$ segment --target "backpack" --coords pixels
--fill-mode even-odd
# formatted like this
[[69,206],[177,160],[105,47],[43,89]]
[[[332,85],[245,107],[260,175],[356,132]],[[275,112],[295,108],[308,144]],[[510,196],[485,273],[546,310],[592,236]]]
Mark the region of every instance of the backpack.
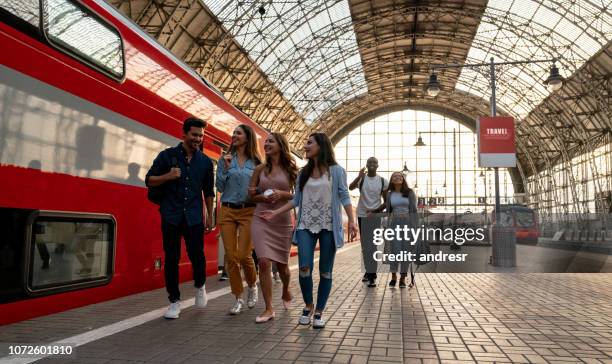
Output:
[[[158,186],[147,186],[148,190],[147,191],[147,197],[149,201],[157,205],[161,205],[162,202],[165,195],[166,189],[166,183]],[[178,167],[178,160],[176,155],[173,155],[171,159],[171,168]],[[170,172],[168,171],[162,172],[164,173]]]
[[[382,176],[379,176],[381,181],[381,187],[380,194],[382,195],[383,191],[384,193],[384,188],[386,181]],[[364,178],[362,178],[359,184],[359,189],[361,193],[361,191],[364,183],[365,177],[364,175]]]

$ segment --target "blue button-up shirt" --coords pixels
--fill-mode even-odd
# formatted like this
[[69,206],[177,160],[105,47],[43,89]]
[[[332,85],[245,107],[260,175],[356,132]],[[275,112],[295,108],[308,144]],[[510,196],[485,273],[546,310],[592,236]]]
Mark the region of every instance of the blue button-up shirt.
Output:
[[247,202],[248,198],[248,189],[251,177],[256,166],[253,160],[247,159],[242,167],[239,166],[235,152],[232,156],[232,160],[229,169],[225,170],[225,162],[222,156],[217,164],[216,186],[218,191],[222,193],[221,202],[239,204]]
[[164,196],[161,202],[159,211],[163,219],[174,225],[179,225],[184,218],[188,226],[203,224],[203,205],[202,192],[207,197],[214,197],[213,185],[214,181],[213,172],[213,162],[199,150],[194,153],[189,163],[181,142],[177,147],[169,148],[161,152],[155,159],[146,177],[145,184],[150,176],[159,176],[168,172],[176,164],[181,170],[181,178],[167,182],[162,185],[164,189]]

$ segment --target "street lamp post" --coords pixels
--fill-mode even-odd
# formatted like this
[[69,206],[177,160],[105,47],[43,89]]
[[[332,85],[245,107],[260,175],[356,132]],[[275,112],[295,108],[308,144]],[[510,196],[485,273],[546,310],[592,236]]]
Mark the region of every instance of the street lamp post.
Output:
[[485,221],[485,225],[489,224],[488,223],[487,204],[487,178],[485,173],[482,169],[479,177],[483,178],[484,188],[484,207]]
[[[495,66],[542,63],[552,62],[549,76],[544,83],[548,85],[553,91],[559,90],[562,86],[564,79],[560,76],[559,71],[555,64],[556,59],[522,61],[500,62],[495,62],[492,56],[489,63],[465,64],[454,64],[432,65],[432,72],[426,85],[426,91],[428,95],[433,97],[437,96],[441,88],[436,73],[436,69],[461,68],[474,68],[489,67],[489,72],[491,91],[490,108],[491,112],[491,116],[496,116],[496,87]],[[495,221],[499,223],[500,212],[501,206],[500,202],[499,179],[499,171],[498,167],[494,167],[495,199]]]
[[[555,91],[561,88],[563,80],[559,73],[559,69],[555,66],[556,59],[522,61],[500,62],[495,62],[492,56],[489,63],[465,64],[454,64],[432,65],[432,73],[426,86],[426,90],[427,94],[434,97],[437,96],[440,90],[440,85],[435,72],[437,69],[460,68],[474,68],[489,67],[489,72],[491,88],[491,97],[490,104],[491,116],[496,116],[496,87],[495,66],[504,65],[532,64],[537,63],[545,63],[552,62],[549,76],[545,82],[551,89]],[[498,167],[494,167],[495,193],[495,200],[496,222],[499,217],[500,207],[499,176],[499,172]]]
[[[457,211],[457,165],[456,142],[456,135],[457,133],[454,127],[452,132],[448,131],[431,131],[419,132],[419,135],[417,141],[414,145],[416,147],[422,147],[427,145],[423,141],[421,134],[452,134],[453,136],[453,192],[453,201],[454,213],[453,222],[456,223]],[[456,244],[452,244],[450,248],[457,249],[461,247]],[[444,186],[446,188],[446,181]]]

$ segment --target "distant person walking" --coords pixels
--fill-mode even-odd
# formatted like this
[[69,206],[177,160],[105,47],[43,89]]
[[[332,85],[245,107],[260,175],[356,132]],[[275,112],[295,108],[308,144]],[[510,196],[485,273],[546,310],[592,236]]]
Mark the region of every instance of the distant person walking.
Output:
[[[180,315],[179,264],[181,250],[181,236],[185,240],[187,252],[192,265],[194,284],[196,288],[195,303],[196,307],[205,307],[207,303],[205,287],[205,260],[203,246],[203,234],[212,230],[212,209],[214,196],[213,187],[214,182],[212,161],[200,151],[206,125],[205,121],[195,118],[188,118],[183,125],[183,140],[178,146],[164,150],[157,156],[146,176],[145,183],[149,188],[160,188],[162,192],[160,207],[162,236],[165,257],[164,272],[166,287],[170,304],[164,318],[175,319]],[[203,222],[203,209],[202,192],[204,193],[206,206],[206,215],[205,226]]]
[[[389,219],[388,228],[394,229],[398,226],[402,227],[406,225],[410,228],[417,225],[416,195],[412,189],[408,187],[405,177],[401,172],[394,172],[391,177],[385,208],[389,214],[388,221]],[[400,269],[400,275],[399,288],[406,288],[405,280],[409,267],[411,274],[411,282],[409,287],[414,286],[414,276],[412,263],[408,261],[402,261],[401,264],[396,261],[390,261],[390,269],[392,277],[389,283],[389,287],[395,287],[397,280],[398,265]],[[414,245],[409,241],[403,239],[399,240],[395,239],[386,243],[392,245],[390,250],[392,254],[399,254],[403,252],[415,252]]]
[[[353,240],[358,231],[355,222],[348,190],[345,170],[336,162],[332,145],[327,135],[323,133],[312,133],[304,149],[304,155],[308,162],[302,169],[298,177],[294,198],[279,209],[261,212],[260,216],[269,221],[295,207],[299,207],[296,231],[293,238],[298,244],[299,281],[305,306],[298,324],[309,325],[313,315],[313,328],[322,328],[326,326],[322,314],[331,291],[333,266],[336,250],[344,245],[344,238],[341,209],[344,208],[348,217],[349,242]],[[312,272],[314,264],[314,252],[317,241],[319,241],[320,249],[319,271],[320,275],[316,306],[313,302],[313,287]]]
[[376,247],[372,242],[373,233],[375,228],[380,228],[381,219],[378,217],[370,216],[372,211],[384,206],[380,199],[384,200],[385,192],[388,187],[388,181],[381,176],[377,174],[378,164],[378,160],[374,157],[369,157],[365,168],[361,169],[358,176],[349,184],[349,189],[352,190],[359,188],[360,194],[357,210],[358,223],[359,227],[363,261],[365,273],[362,279],[363,282],[368,281],[368,287],[375,287],[377,276],[377,265],[373,257]]
[[258,261],[260,282],[266,307],[263,313],[256,318],[257,324],[274,319],[275,313],[272,304],[272,264],[276,263],[283,285],[282,298],[284,306],[287,310],[292,300],[292,296],[289,291],[290,273],[288,266],[293,226],[290,211],[279,214],[269,221],[257,216],[260,212],[281,207],[289,200],[293,198],[293,191],[297,175],[297,165],[291,156],[288,143],[284,136],[278,133],[271,133],[267,138],[264,145],[265,163],[258,166],[252,176],[249,192],[250,199],[257,203],[251,227],[251,232]]
[[252,128],[244,123],[234,129],[229,151],[218,160],[216,183],[217,189],[221,194],[220,227],[225,253],[225,267],[229,277],[232,294],[237,298],[229,312],[234,316],[242,311],[245,302],[242,298],[243,286],[240,269],[242,268],[248,287],[247,307],[254,307],[258,299],[258,294],[256,282],[257,278],[256,270],[252,255],[251,225],[255,204],[248,199],[248,187],[254,170],[262,162],[258,151],[256,136]]

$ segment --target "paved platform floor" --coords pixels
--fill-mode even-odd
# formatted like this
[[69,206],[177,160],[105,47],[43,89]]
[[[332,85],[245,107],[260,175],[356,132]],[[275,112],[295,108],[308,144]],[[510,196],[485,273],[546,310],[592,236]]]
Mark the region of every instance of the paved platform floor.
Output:
[[[76,348],[74,357],[44,358],[41,363],[376,363],[468,363],[472,362],[563,363],[612,363],[612,273],[417,273],[417,286],[411,289],[388,289],[389,274],[381,274],[378,287],[369,288],[360,282],[361,272],[359,247],[353,244],[339,252],[335,264],[333,290],[325,313],[327,328],[318,330],[296,324],[303,305],[297,303],[287,312],[280,305],[280,284],[276,284],[274,293],[277,318],[273,322],[256,325],[253,320],[263,309],[263,302],[238,316],[226,315],[234,299],[227,292],[228,283],[209,278],[206,289],[214,295],[206,309],[186,308],[178,320],[165,320],[160,316],[166,304],[164,289],[143,293],[58,314],[0,327],[0,343],[47,343],[71,337],[81,340],[92,330],[103,331],[112,323],[116,333],[90,342]],[[298,303],[301,298],[295,269],[292,278],[292,290]],[[133,327],[124,323],[138,314],[146,322]],[[194,293],[190,284],[183,284],[182,289],[185,299]],[[158,309],[146,318],[142,313]]]

